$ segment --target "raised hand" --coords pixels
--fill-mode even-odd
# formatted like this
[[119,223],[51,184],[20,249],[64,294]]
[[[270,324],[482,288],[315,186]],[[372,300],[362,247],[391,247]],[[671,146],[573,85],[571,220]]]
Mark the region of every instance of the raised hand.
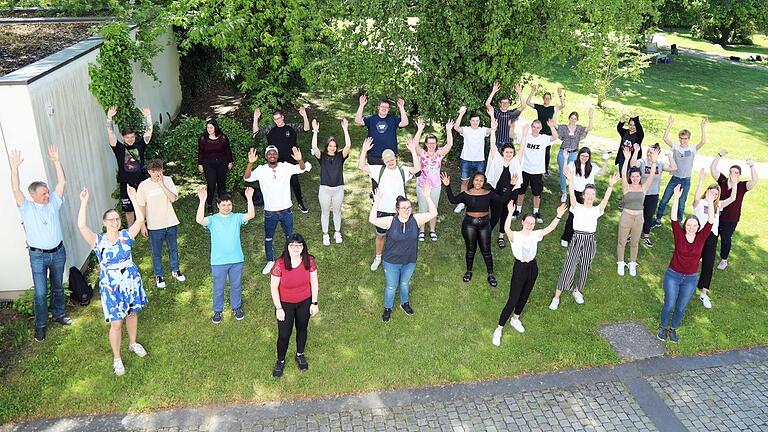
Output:
[[568,208],[566,203],[562,203],[556,210],[557,217],[562,217],[566,212]]
[[417,128],[422,131],[425,127],[425,122],[423,118],[421,117],[419,117],[416,121]]
[[547,122],[547,124],[551,129],[556,128],[557,124],[554,118],[550,118]]
[[253,194],[254,196],[254,191],[253,187],[246,187],[244,193],[246,197],[249,201],[252,200]]
[[445,125],[446,131],[451,132],[449,131],[453,129],[455,123],[453,119],[449,119],[446,123]]
[[501,88],[501,84],[498,82],[494,82],[492,89],[492,93],[497,93],[500,89]]
[[405,103],[404,99],[400,98],[398,98],[397,101],[397,105],[399,109],[404,109]]
[[359,104],[360,106],[364,106],[366,105],[368,100],[367,95],[364,94],[359,96]]
[[521,93],[522,91],[522,87],[520,83],[516,83],[514,87],[515,92],[517,93]]
[[81,203],[85,203],[88,201],[89,197],[89,192],[87,188],[85,186],[80,193],[79,195]]
[[620,177],[618,173],[614,173],[609,179],[609,186],[613,187],[618,181],[619,181]]
[[141,109],[142,114],[143,113],[145,117],[147,117],[151,118],[151,111],[149,107],[144,107],[142,108]]
[[348,129],[349,123],[347,119],[345,118],[344,117],[341,121],[341,127],[343,131],[347,131]]
[[415,139],[414,137],[408,137],[406,140],[406,147],[409,151],[413,152],[418,144]]
[[557,88],[557,93],[559,97],[562,97],[563,95],[563,88],[559,86]]
[[251,164],[255,163],[258,159],[258,156],[255,148],[250,148],[248,154],[248,162]]
[[626,121],[626,115],[624,114],[622,114],[619,119],[620,124],[621,123],[625,123]]
[[319,121],[318,123],[317,119],[313,119],[311,123],[313,133],[318,133],[319,131]]
[[750,158],[749,158],[745,160],[745,163],[751,168],[753,167],[754,163],[752,159]]
[[625,158],[625,159],[629,159],[631,156],[632,152],[629,147],[624,146],[623,148],[622,146],[622,152]]
[[511,215],[516,209],[516,200],[512,200],[507,204],[508,211]]
[[701,121],[701,126],[704,127],[708,125],[709,123],[709,121],[707,117],[703,117]]
[[588,111],[588,117],[593,118],[594,116],[594,107],[592,106],[591,105]]
[[108,108],[107,113],[107,119],[110,120],[117,114],[117,108],[116,106],[112,106]]
[[531,86],[531,90],[535,93],[538,89],[539,88],[538,84],[534,84]]
[[136,189],[131,186],[127,186],[127,193],[132,202],[133,201],[135,200],[136,193]]
[[51,161],[56,162],[60,161],[59,152],[58,147],[54,146],[55,145],[52,145],[48,146],[48,156]]
[[511,175],[510,179],[510,183],[511,185],[515,185],[517,182],[519,178],[517,174],[518,173],[515,173]]
[[292,147],[292,156],[296,161],[300,161],[302,160],[302,156],[301,152],[298,147],[294,147],[296,146]]
[[465,106],[461,106],[458,111],[459,114],[462,115],[466,113],[467,109],[467,107]]
[[728,153],[728,150],[724,148],[722,149],[718,152],[721,157],[725,157]]
[[299,114],[303,117],[305,117],[307,115],[306,112],[306,107],[303,105],[301,105],[298,109]]
[[202,186],[197,189],[197,193],[199,201],[202,202],[206,201],[207,197],[207,188],[204,186]]
[[261,111],[260,108],[255,108],[253,115],[254,120],[255,119],[259,119],[261,115]]
[[450,177],[447,173],[443,172],[440,173],[441,182],[446,186],[450,185]]
[[672,115],[671,114],[668,118],[667,125],[668,127],[672,127],[674,123],[674,120]]
[[367,137],[363,142],[362,146],[363,148],[366,152],[370,151],[373,147],[373,138],[371,137]]
[[682,194],[682,189],[681,185],[678,184],[674,189],[673,192],[673,196],[676,200],[679,199]]

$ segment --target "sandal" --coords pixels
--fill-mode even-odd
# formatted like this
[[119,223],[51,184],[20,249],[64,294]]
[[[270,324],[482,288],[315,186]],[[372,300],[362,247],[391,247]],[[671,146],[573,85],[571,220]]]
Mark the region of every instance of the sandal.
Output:
[[431,233],[430,231],[430,237],[432,241],[437,241],[438,237],[437,238],[436,232],[432,231]]
[[471,271],[466,271],[463,277],[463,281],[466,283],[470,282],[471,281],[473,272]]
[[425,236],[424,232],[420,232],[418,236],[418,241],[423,242],[425,240]]
[[493,274],[489,274],[487,278],[487,280],[490,286],[493,287],[497,287],[497,281],[494,275]]
[[503,248],[506,246],[505,242],[504,237],[498,237],[497,241],[498,245],[499,248]]

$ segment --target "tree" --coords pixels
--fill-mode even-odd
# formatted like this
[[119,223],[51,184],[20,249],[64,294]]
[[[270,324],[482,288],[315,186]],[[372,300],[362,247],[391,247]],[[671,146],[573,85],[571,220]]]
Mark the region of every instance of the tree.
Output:
[[694,25],[692,29],[695,35],[717,43],[721,45],[751,43],[751,37],[757,30],[768,30],[768,0],[697,0],[698,24]]

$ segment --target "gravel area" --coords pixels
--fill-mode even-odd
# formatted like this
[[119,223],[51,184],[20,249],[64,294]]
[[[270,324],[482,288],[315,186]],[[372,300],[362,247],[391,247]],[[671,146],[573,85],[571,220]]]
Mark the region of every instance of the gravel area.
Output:
[[91,36],[93,30],[97,25],[90,23],[64,24],[57,23],[49,24],[6,24],[0,25],[0,76],[5,75],[70,46]]

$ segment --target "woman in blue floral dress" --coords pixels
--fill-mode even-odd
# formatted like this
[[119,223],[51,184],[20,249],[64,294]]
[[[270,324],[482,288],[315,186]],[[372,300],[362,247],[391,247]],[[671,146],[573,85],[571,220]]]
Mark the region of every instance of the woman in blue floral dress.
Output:
[[[80,193],[81,206],[78,215],[78,226],[82,236],[91,246],[100,266],[99,283],[100,297],[105,320],[110,323],[109,340],[113,353],[113,370],[116,375],[121,376],[126,372],[121,358],[122,323],[125,322],[129,338],[128,350],[143,358],[147,354],[142,345],[136,342],[138,320],[137,313],[142,310],[147,301],[140,274],[132,259],[131,248],[144,223],[144,216],[139,206],[135,208],[136,220],[129,229],[121,229],[120,215],[113,209],[107,210],[101,219],[106,231],[96,234],[86,225],[86,214],[89,195],[86,187]],[[135,189],[129,187],[128,194],[131,199],[135,199]]]

